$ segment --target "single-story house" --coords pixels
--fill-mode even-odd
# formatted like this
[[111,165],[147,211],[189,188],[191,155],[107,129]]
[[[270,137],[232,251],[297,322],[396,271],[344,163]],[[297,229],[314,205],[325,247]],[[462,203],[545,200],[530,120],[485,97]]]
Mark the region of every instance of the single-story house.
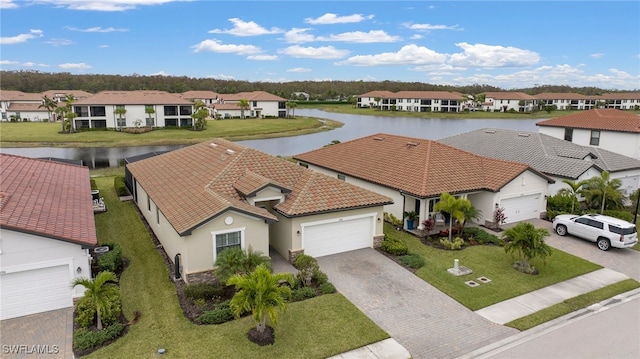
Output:
[[385,211],[401,219],[405,211],[416,211],[419,215],[419,223],[435,214],[433,209],[443,192],[469,199],[474,207],[482,211],[481,224],[492,222],[495,208],[505,208],[507,223],[539,217],[545,212],[549,183],[554,183],[552,179],[525,164],[480,156],[445,144],[430,140],[381,133],[329,146],[294,156],[300,165],[379,193],[392,198],[395,203],[385,206]]
[[601,175],[602,171],[608,171],[612,178],[619,178],[622,182],[622,188],[628,196],[640,185],[640,160],[595,147],[583,146],[540,133],[499,129],[482,129],[440,139],[437,141],[483,156],[525,163],[557,181],[549,186],[549,194],[554,195],[561,189],[568,186],[561,181],[565,179],[577,181],[585,180]]
[[604,109],[594,109],[538,122],[536,124],[539,128],[538,132],[581,145],[600,148],[640,160],[640,116],[617,109],[608,108]]
[[5,154],[0,154],[0,176],[2,180],[0,184],[0,319],[6,319],[74,306],[73,299],[84,295],[83,286],[71,287],[71,280],[81,277],[91,278],[90,250],[97,245],[89,172],[87,167]]
[[292,262],[300,252],[316,257],[377,245],[383,238],[383,206],[393,202],[390,198],[298,166],[294,163],[223,139],[214,139],[209,141],[128,163],[126,169],[134,201],[171,260],[183,279],[189,281],[191,276],[212,270],[218,254],[226,248],[238,247],[268,254],[270,247]]

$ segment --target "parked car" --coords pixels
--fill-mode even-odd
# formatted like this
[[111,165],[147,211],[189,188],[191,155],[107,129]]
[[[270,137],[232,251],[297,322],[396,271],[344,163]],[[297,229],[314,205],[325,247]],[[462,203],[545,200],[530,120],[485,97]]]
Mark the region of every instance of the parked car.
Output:
[[587,214],[579,216],[566,214],[556,216],[553,220],[553,228],[558,235],[563,236],[568,234],[595,242],[597,243],[598,248],[604,251],[608,250],[610,247],[625,248],[631,247],[638,242],[637,233],[635,224],[613,217],[597,214]]

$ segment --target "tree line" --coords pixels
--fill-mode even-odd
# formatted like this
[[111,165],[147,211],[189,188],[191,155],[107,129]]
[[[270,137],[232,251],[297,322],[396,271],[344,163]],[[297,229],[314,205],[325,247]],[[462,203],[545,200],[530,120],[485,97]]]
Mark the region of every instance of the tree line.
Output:
[[[354,95],[358,95],[372,91],[451,91],[474,95],[486,92],[507,91],[498,87],[484,84],[477,84],[462,86],[443,85],[418,82],[382,81],[302,81],[280,82],[254,82],[180,76],[159,76],[90,74],[50,73],[28,70],[0,71],[0,90],[15,90],[30,93],[38,93],[50,90],[81,90],[93,93],[107,90],[118,91],[145,90],[155,90],[178,93],[194,90],[209,91],[225,94],[242,92],[263,91],[288,99],[304,99],[304,97],[296,98],[293,94],[297,92],[306,92],[311,100],[345,100]],[[613,90],[607,90],[594,87],[574,87],[563,85],[545,85],[531,88],[509,89],[509,91],[518,91],[533,95],[546,92],[575,93],[586,95],[598,95],[608,92],[620,92]]]

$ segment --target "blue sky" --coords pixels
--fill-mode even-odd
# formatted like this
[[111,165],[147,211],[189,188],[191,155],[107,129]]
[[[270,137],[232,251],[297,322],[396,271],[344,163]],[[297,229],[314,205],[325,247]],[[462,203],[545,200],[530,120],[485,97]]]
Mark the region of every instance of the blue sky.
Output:
[[161,75],[243,80],[255,82],[281,82],[301,80],[396,81],[454,85],[486,84],[507,89],[544,85],[593,86],[605,89],[631,90],[640,89],[640,1],[494,1],[185,1],[163,0],[0,0],[0,69],[5,70],[31,70],[80,74]]

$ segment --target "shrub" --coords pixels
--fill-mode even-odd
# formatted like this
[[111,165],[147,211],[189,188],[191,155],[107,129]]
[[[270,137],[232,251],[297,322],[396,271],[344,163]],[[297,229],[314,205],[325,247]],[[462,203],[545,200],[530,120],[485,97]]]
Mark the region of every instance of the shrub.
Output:
[[603,214],[609,216],[624,220],[628,222],[634,223],[633,218],[634,217],[632,213],[626,211],[614,210],[605,210]]
[[385,236],[385,237],[381,244],[381,249],[386,252],[395,255],[404,255],[408,252],[408,248],[406,244],[399,239]]
[[238,247],[224,249],[217,257],[215,264],[216,267],[215,272],[219,277],[222,282],[226,282],[230,277],[236,274],[244,274],[253,272],[260,264],[264,264],[267,268],[271,268],[271,258],[263,255],[260,251],[253,251],[250,246],[246,252]]
[[570,213],[572,208],[572,204],[574,205],[574,209],[579,209],[579,205],[576,203],[574,203],[574,197],[558,194],[547,197],[547,212],[552,211],[556,211],[566,213]]
[[454,250],[461,248],[464,243],[463,239],[459,237],[455,237],[451,242],[448,238],[442,238],[440,239],[440,243],[442,244],[445,249]]
[[322,283],[319,287],[320,292],[323,294],[331,294],[336,292],[336,288],[335,287],[332,283],[326,282],[324,283]]
[[184,287],[183,292],[186,297],[190,299],[195,300],[202,299],[207,300],[222,296],[224,293],[224,289],[222,286],[210,283],[195,283],[191,284],[188,284]]
[[95,179],[90,179],[90,182],[91,190],[98,190],[97,185]]
[[114,187],[116,192],[118,196],[127,196],[129,193],[125,183],[125,179],[124,176],[116,176],[114,179]]
[[105,271],[109,271],[114,273],[118,273],[121,271],[123,263],[122,260],[122,248],[120,244],[116,242],[111,242],[109,243],[105,243],[104,245],[109,247],[109,251],[103,254],[98,257],[98,264],[100,272]]
[[319,266],[316,259],[308,255],[302,254],[296,257],[293,264],[295,268],[299,270],[297,276],[303,284],[305,286],[310,286],[315,273],[319,271]]
[[313,277],[314,279],[318,286],[328,282],[328,278],[327,274],[326,274],[319,269],[318,269],[314,272]]
[[399,257],[399,260],[402,264],[411,268],[417,269],[420,268],[425,265],[425,262],[424,258],[420,255],[416,253],[409,253],[409,254]]
[[[96,323],[96,309],[86,297],[82,297],[77,303],[75,308],[76,314],[76,323],[82,328],[89,328]],[[121,313],[121,309],[120,294],[109,298],[104,308],[101,318],[102,322],[105,328],[116,323],[120,317]]]
[[500,246],[504,246],[504,240],[500,238],[495,235],[491,234],[480,228],[476,227],[466,227],[463,232],[464,235],[469,238],[472,238],[480,244],[492,244]]
[[294,289],[291,294],[291,300],[294,301],[300,301],[305,299],[312,298],[316,296],[316,290],[310,287],[303,287],[298,289]]
[[116,323],[100,331],[92,331],[82,328],[75,331],[73,337],[73,348],[80,351],[90,350],[108,341],[119,337],[125,327],[125,325],[121,323]]
[[227,302],[227,306],[219,306],[214,309],[210,311],[206,311],[201,315],[197,319],[197,321],[203,324],[220,324],[232,320],[234,316]]

